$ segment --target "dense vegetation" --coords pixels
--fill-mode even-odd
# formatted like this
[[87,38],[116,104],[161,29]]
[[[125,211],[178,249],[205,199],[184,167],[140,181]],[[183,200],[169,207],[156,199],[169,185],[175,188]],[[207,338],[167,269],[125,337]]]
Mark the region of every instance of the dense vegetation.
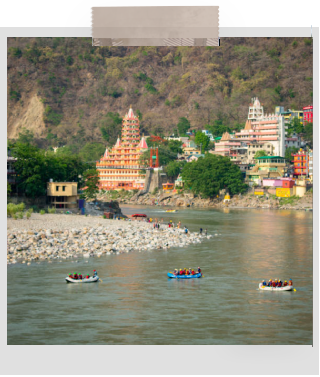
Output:
[[54,181],[74,182],[82,183],[82,175],[91,166],[85,163],[78,155],[62,156],[50,151],[46,151],[28,143],[17,142],[13,144],[9,144],[12,156],[17,158],[15,164],[16,178],[18,191],[30,197],[36,197],[46,195],[47,181],[48,183],[51,177]]
[[198,160],[186,164],[182,170],[182,177],[185,182],[185,188],[190,189],[193,193],[198,194],[205,198],[212,198],[219,194],[220,189],[228,189],[229,193],[233,195],[246,192],[247,186],[244,182],[243,175],[239,167],[232,163],[229,158],[208,153],[204,157],[200,157]]
[[8,138],[17,138],[23,127],[34,134],[36,145],[44,147],[65,145],[70,154],[78,153],[87,145],[97,147],[100,154],[103,146],[113,144],[121,129],[121,119],[131,104],[140,117],[142,133],[164,135],[173,133],[182,135],[191,130],[199,130],[205,127],[212,131],[214,135],[221,136],[224,131],[238,129],[244,125],[251,97],[258,96],[264,105],[266,113],[274,112],[275,105],[282,105],[286,108],[301,109],[312,102],[312,38],[221,38],[221,47],[92,47],[92,38],[8,38]]

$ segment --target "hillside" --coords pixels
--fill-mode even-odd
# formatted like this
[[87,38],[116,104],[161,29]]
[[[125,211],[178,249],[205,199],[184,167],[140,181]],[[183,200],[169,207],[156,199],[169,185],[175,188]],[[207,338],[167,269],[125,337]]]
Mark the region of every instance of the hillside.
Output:
[[244,124],[251,98],[258,95],[268,113],[274,112],[275,105],[298,109],[312,103],[312,40],[301,38],[222,38],[220,47],[92,47],[90,38],[8,38],[8,139],[17,138],[23,127],[33,132],[39,143],[45,146],[77,143],[100,142],[112,144],[120,131],[121,125],[117,112],[122,117],[132,103],[134,111],[139,111],[142,131],[148,134],[168,134],[175,129],[180,117],[188,117],[192,129],[200,129],[215,122],[234,128]]

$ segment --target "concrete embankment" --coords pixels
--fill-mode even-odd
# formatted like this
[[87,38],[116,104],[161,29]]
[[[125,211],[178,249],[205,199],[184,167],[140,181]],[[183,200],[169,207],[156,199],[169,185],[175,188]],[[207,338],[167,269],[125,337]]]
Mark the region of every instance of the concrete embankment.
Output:
[[24,219],[20,220],[8,219],[7,242],[7,264],[13,264],[18,262],[30,264],[37,261],[47,261],[80,257],[100,257],[104,255],[118,254],[155,249],[168,249],[174,247],[184,247],[194,243],[199,243],[203,240],[212,237],[211,235],[206,236],[195,233],[184,234],[183,229],[169,228],[160,224],[159,230],[153,228],[153,224],[140,221],[108,220],[100,217],[88,217],[76,215],[58,215],[54,214],[48,215],[32,214],[31,220]]

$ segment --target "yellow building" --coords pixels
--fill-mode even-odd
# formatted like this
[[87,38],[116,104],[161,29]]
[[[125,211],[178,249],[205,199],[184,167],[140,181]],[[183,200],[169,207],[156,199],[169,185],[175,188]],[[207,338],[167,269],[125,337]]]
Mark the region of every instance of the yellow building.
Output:
[[250,182],[256,183],[260,185],[262,182],[263,178],[270,178],[283,177],[287,170],[286,165],[285,158],[278,156],[264,156],[262,157],[256,158],[257,163],[252,169],[246,172],[247,180]]
[[69,209],[73,208],[77,208],[77,202],[78,198],[77,191],[77,182],[47,182],[47,194],[49,205],[50,205],[56,208],[65,208]]

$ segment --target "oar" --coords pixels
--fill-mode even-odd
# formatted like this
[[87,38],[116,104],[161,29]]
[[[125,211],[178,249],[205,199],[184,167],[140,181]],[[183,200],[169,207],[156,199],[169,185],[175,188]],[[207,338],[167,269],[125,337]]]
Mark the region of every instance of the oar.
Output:
[[296,292],[296,289],[293,289],[294,292]]
[[100,278],[98,279],[102,282],[104,281]]

